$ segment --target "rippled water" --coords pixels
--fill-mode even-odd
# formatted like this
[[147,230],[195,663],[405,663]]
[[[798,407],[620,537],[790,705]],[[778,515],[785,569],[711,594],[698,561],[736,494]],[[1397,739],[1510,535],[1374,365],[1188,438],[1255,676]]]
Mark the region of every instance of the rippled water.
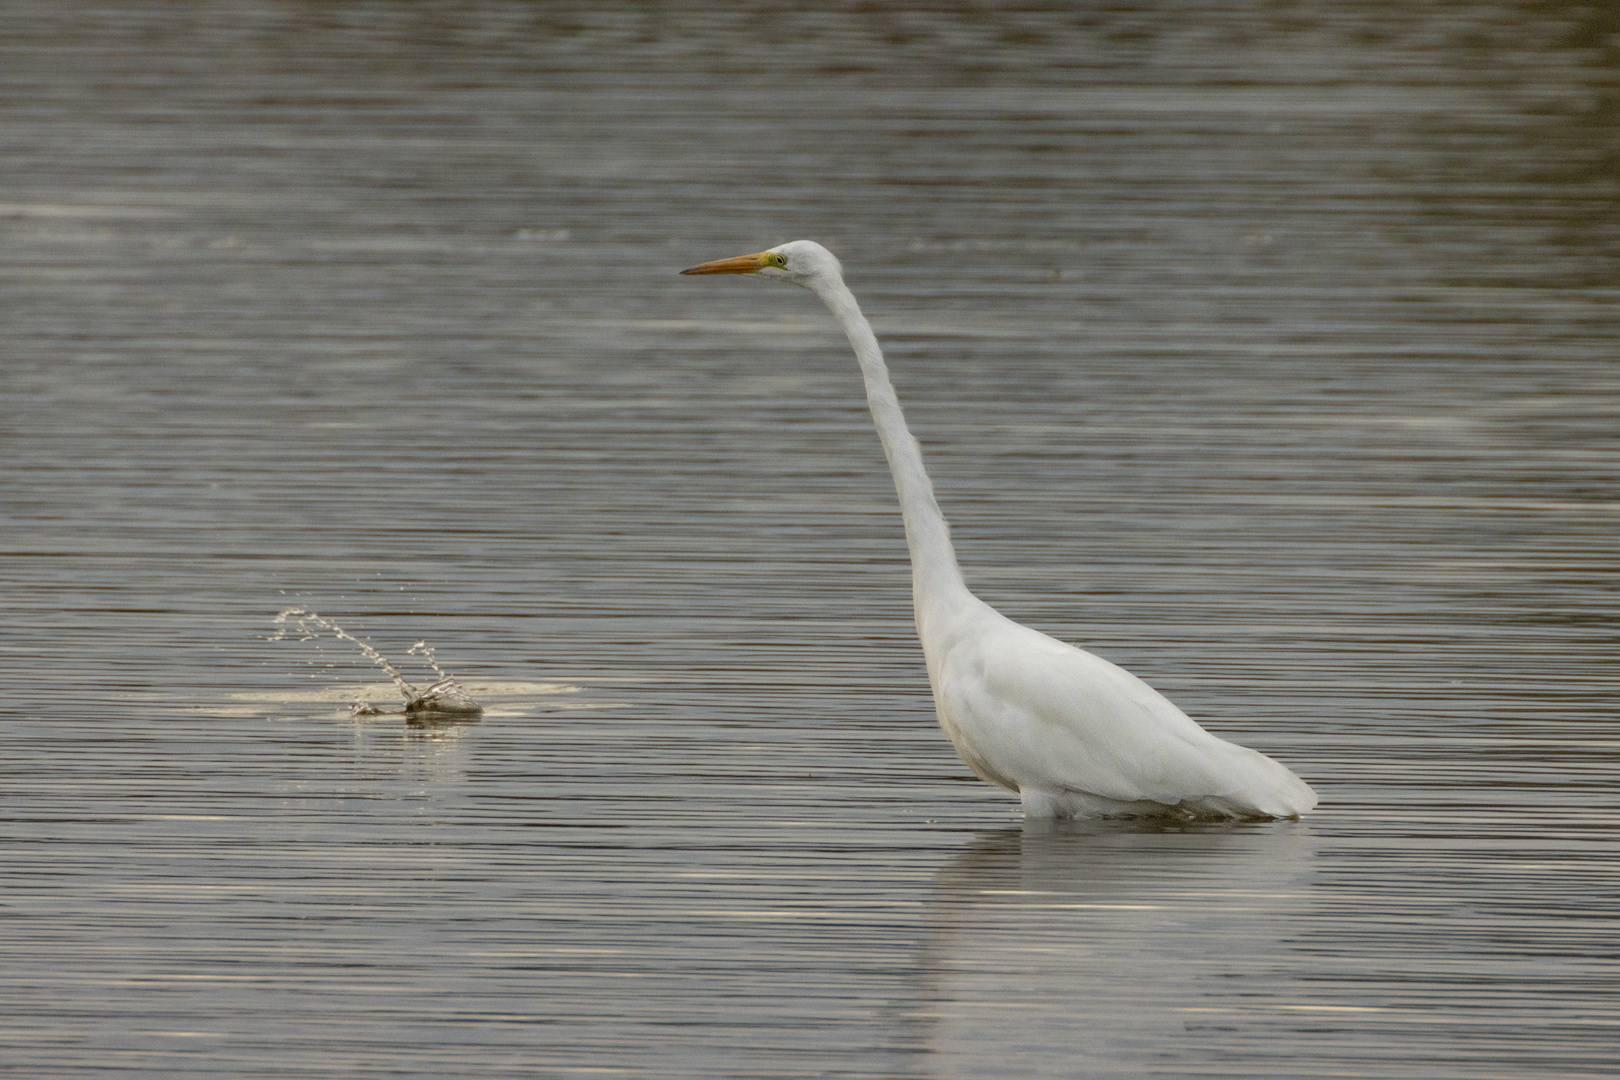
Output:
[[[1620,27],[1602,4],[966,6],[201,4],[11,4],[0,17],[1,605],[6,612],[0,896],[0,1072],[15,1076],[1280,1077],[1602,1077],[1620,1070],[1617,631]],[[678,268],[804,235],[834,247],[884,342],[973,585],[1008,614],[1125,663],[1215,730],[1285,760],[1318,789],[1323,807],[1301,823],[1162,830],[1099,824],[1023,830],[1013,799],[974,780],[935,727],[912,628],[901,527],[848,349],[812,297],[757,281],[677,278]],[[268,642],[277,611],[307,604],[398,658],[420,638],[487,709],[475,724],[350,718],[348,701],[398,695],[345,643]]]

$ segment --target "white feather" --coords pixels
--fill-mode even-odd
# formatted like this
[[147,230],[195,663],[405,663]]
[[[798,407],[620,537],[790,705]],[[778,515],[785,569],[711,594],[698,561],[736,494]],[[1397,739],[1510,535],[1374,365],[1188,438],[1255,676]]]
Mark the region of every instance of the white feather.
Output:
[[1294,817],[1316,806],[1315,793],[1290,771],[1260,753],[1214,737],[1142,680],[1107,660],[1012,622],[977,600],[946,626],[925,635],[948,643],[927,652],[940,722],[964,759],[982,777],[1018,793],[1031,817],[1156,813],[1173,810],[1192,815]]

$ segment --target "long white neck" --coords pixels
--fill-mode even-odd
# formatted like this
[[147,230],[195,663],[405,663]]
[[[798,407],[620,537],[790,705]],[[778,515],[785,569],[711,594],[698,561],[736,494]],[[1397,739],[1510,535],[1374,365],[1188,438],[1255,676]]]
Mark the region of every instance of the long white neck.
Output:
[[852,292],[837,278],[815,282],[814,289],[841,324],[853,348],[863,376],[870,410],[892,473],[902,513],[913,570],[915,601],[919,627],[927,639],[926,627],[969,596],[950,539],[948,525],[935,500],[931,482],[925,470],[919,446],[907,426],[878,343]]

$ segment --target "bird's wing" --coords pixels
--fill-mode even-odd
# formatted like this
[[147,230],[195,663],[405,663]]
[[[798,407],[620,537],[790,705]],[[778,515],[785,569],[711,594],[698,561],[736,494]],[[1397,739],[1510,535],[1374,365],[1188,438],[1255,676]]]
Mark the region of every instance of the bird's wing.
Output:
[[[941,658],[938,703],[960,735],[991,770],[1024,786],[1050,791],[1077,791],[1123,802],[1152,801],[1167,805],[1203,799],[1235,799],[1239,805],[1256,801],[1244,796],[1257,786],[1304,785],[1281,766],[1262,755],[1212,736],[1146,683],[1108,661],[986,611],[972,633],[962,635]],[[1251,809],[1276,813],[1263,804]]]

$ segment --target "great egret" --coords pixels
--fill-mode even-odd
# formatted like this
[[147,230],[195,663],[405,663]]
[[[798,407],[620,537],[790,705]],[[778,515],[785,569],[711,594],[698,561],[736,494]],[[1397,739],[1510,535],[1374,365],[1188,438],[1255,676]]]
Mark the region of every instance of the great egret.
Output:
[[1257,752],[1212,736],[1151,687],[1111,662],[1011,621],[971,594],[965,584],[916,441],[908,430],[876,337],[843,279],[839,261],[819,243],[800,240],[754,254],[709,262],[684,270],[683,274],[755,274],[805,287],[820,297],[843,327],[862,372],[871,413],[895,482],[912,563],[915,615],[940,724],[965,762],[983,779],[1019,794],[1027,818],[1172,815],[1185,817],[1292,818],[1315,807],[1317,799],[1311,788],[1284,766]]

